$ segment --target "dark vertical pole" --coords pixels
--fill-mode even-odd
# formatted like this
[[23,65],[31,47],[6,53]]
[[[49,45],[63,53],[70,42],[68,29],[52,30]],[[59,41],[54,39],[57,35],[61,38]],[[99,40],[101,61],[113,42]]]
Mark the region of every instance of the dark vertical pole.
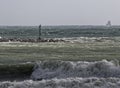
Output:
[[39,25],[39,41],[41,38],[41,33],[42,35],[41,30],[41,25]]

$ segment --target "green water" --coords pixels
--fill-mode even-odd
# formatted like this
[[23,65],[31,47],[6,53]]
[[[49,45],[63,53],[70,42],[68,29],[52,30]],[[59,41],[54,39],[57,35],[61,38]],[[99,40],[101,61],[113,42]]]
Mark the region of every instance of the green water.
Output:
[[[120,36],[120,26],[113,26],[109,27],[103,26],[42,26],[42,36],[40,37],[45,38],[56,38],[71,37],[115,37]],[[1,37],[10,38],[38,38],[39,32],[38,26],[0,26],[0,35]]]

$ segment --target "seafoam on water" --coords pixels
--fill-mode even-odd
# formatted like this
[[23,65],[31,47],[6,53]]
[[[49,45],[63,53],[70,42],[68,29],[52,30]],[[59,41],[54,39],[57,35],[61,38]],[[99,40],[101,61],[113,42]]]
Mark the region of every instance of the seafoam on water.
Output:
[[91,78],[70,78],[62,79],[58,79],[54,78],[56,79],[45,80],[39,81],[35,81],[29,80],[21,82],[0,82],[0,88],[120,88],[120,79],[118,78],[95,78],[89,77]]
[[83,78],[90,77],[105,77],[103,78],[112,77],[120,77],[120,69],[119,62],[117,61],[110,61],[102,60],[104,61],[89,62],[79,61],[75,62],[71,61],[43,61],[37,62],[34,68],[34,70],[31,76],[32,79],[36,80],[49,79],[56,78],[60,79],[61,78],[78,77],[85,77]]
[[34,69],[31,75],[31,79],[30,80],[20,81],[22,82],[14,81],[12,82],[8,81],[0,82],[0,88],[120,88],[120,68],[119,63],[117,60],[111,61],[104,60],[100,61],[91,62],[81,61],[75,61],[77,62],[71,61],[60,61],[56,60],[50,61],[46,60],[48,61],[44,61],[36,62]]

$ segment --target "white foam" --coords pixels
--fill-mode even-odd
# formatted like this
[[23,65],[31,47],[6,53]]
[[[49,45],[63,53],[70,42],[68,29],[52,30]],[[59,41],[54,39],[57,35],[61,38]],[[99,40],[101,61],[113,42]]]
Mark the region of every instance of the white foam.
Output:
[[120,67],[117,60],[115,61],[105,61],[107,60],[93,62],[89,62],[79,61],[75,62],[71,61],[57,61],[53,60],[55,61],[43,61],[37,62],[34,68],[34,70],[31,76],[32,79],[35,79],[33,80],[28,80],[19,82],[13,81],[15,82],[3,81],[5,82],[0,82],[0,88],[120,88]]
[[37,80],[47,79],[56,78],[60,79],[61,78],[77,77],[105,77],[103,78],[110,77],[120,77],[120,69],[119,65],[116,65],[116,64],[112,62],[114,61],[108,62],[110,61],[102,60],[104,61],[91,62],[87,62],[79,61],[75,62],[69,61],[47,61],[37,62],[34,68],[34,70],[31,76],[32,79]]
[[0,82],[0,88],[120,88],[120,79],[118,78],[93,78],[89,77],[91,78],[74,78],[58,79],[52,79],[48,80],[36,81],[29,80],[21,82]]

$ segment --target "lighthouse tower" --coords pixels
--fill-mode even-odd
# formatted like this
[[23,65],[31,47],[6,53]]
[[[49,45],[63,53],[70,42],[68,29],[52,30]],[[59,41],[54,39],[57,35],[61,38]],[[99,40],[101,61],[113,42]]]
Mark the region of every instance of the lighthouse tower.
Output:
[[111,21],[108,21],[106,25],[107,27],[111,27]]

